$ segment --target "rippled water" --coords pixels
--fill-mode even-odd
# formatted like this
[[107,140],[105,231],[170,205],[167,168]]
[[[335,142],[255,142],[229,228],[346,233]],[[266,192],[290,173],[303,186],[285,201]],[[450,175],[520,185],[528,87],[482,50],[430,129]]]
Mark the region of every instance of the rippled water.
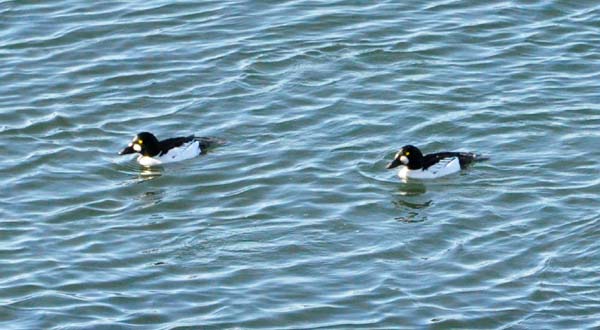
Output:
[[[593,1],[348,1],[312,1],[98,2],[64,1],[0,1],[0,266],[0,322],[3,329],[351,329],[566,329],[596,329],[600,327],[599,224],[600,170],[600,5]],[[115,154],[141,130],[153,131],[160,137],[193,134],[219,136],[229,143],[197,159],[149,170]],[[477,151],[492,158],[461,174],[430,182],[402,182],[384,166],[402,144],[415,143],[427,152],[450,150]]]

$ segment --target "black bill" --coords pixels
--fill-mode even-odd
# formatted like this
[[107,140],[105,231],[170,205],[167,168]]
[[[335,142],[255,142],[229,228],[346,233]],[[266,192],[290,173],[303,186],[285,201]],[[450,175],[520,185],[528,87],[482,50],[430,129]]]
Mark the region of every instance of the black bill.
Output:
[[135,153],[135,151],[132,146],[129,146],[125,148],[119,152],[119,155],[122,155]]
[[386,166],[387,169],[391,169],[396,167],[402,164],[399,158],[396,158]]

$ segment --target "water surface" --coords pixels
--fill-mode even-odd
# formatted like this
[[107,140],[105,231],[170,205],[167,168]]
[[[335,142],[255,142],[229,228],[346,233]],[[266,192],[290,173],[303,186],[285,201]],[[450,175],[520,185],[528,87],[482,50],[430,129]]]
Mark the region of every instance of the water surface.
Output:
[[[591,329],[600,328],[599,225],[600,92],[600,6],[592,1],[467,1],[437,0],[412,2],[314,1],[94,2],[64,1],[0,1],[0,230],[0,321],[3,329]],[[384,167],[401,145],[416,144],[426,152],[447,150],[476,151],[492,158],[463,173],[431,182],[402,182]],[[230,142],[197,159],[152,169],[141,168],[130,158],[115,155],[142,129],[164,138],[190,134],[218,136]]]

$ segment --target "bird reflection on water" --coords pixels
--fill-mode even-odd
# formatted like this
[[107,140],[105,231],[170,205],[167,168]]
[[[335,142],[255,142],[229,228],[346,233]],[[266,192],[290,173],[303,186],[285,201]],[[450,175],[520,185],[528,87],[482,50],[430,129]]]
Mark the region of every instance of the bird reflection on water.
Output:
[[427,217],[424,211],[433,204],[433,200],[427,200],[423,202],[420,202],[418,196],[426,194],[426,189],[425,185],[419,182],[406,182],[406,184],[401,185],[398,189],[398,195],[400,195],[396,200],[392,201],[395,207],[399,209],[401,214],[394,219],[407,223],[417,223],[426,221]]
[[155,167],[145,167],[141,166],[140,169],[141,169],[138,176],[137,177],[137,181],[141,181],[140,182],[154,179],[159,177],[162,176],[162,172],[159,168]]
[[161,203],[164,198],[165,194],[165,190],[157,190],[153,191],[146,191],[139,195],[137,199],[143,204],[142,208],[153,206],[158,204]]

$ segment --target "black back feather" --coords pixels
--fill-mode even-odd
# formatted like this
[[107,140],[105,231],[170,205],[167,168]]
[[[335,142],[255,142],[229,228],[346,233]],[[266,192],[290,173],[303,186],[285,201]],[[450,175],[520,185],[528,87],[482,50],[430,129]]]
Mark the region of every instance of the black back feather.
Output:
[[475,161],[478,160],[484,160],[488,159],[478,156],[477,154],[465,152],[442,152],[438,153],[429,154],[425,155],[423,161],[423,168],[426,169],[440,161],[442,159],[452,157],[458,157],[461,169],[465,168]]
[[188,143],[194,141],[198,141],[202,154],[206,153],[209,148],[224,144],[225,142],[224,140],[213,137],[196,137],[193,135],[185,137],[179,137],[166,139],[159,142],[160,151],[159,156],[166,154],[170,149],[182,146],[183,144]]
[[189,135],[191,136],[183,137],[179,137],[166,139],[159,142],[159,147],[160,151],[158,155],[161,156],[167,153],[170,149],[178,147],[186,143],[190,142],[194,140],[194,135]]

